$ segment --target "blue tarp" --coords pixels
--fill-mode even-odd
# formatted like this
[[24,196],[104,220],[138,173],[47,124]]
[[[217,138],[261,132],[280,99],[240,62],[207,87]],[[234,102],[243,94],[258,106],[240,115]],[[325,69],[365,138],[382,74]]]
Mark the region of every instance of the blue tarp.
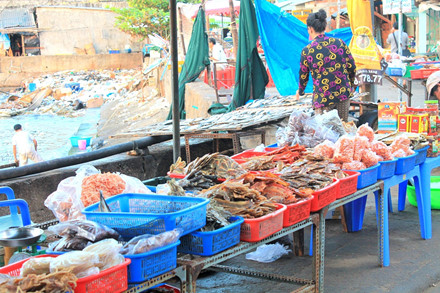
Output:
[[10,47],[10,39],[8,34],[1,34],[0,32],[0,43],[3,43],[3,48],[4,50],[8,50]]
[[[264,0],[255,0],[257,20],[262,44],[268,66],[273,80],[277,89],[281,95],[295,95],[298,88],[300,57],[302,49],[309,43],[309,37],[306,25],[294,16],[283,11],[279,7]],[[349,45],[352,33],[350,28],[343,28],[331,32],[327,34],[341,39]],[[309,82],[305,92],[310,93],[313,89],[312,82]]]

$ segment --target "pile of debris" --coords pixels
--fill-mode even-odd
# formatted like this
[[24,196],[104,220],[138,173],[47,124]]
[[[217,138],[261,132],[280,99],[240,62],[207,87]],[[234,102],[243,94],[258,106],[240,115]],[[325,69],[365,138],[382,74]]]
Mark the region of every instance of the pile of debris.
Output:
[[[141,70],[131,70],[110,70],[88,71],[64,71],[46,75],[31,81],[24,82],[25,86],[18,89],[9,96],[6,101],[0,104],[0,116],[6,117],[24,114],[43,114],[60,115],[70,117],[75,117],[83,114],[82,108],[96,108],[101,106],[104,102],[123,99],[129,97],[135,97],[145,100],[142,96],[142,90],[145,84]],[[28,90],[31,88],[35,89],[32,91]]]

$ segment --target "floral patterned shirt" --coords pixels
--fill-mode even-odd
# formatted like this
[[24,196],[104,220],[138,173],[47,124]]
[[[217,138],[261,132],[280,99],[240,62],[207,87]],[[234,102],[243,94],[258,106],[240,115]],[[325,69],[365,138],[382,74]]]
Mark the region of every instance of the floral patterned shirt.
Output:
[[321,34],[302,50],[300,68],[299,92],[302,96],[309,79],[309,73],[310,71],[313,79],[313,108],[327,107],[333,105],[337,102],[349,99],[352,96],[354,84],[356,66],[354,60],[348,47],[342,40]]

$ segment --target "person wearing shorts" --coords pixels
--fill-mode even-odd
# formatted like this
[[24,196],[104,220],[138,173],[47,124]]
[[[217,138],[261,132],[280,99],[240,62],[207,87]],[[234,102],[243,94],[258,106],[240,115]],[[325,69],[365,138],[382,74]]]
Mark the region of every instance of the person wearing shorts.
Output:
[[17,166],[24,166],[28,164],[29,159],[35,162],[39,162],[43,161],[43,160],[37,151],[37,141],[27,132],[22,130],[22,127],[19,123],[14,126],[15,133],[12,139],[13,151],[14,159]]

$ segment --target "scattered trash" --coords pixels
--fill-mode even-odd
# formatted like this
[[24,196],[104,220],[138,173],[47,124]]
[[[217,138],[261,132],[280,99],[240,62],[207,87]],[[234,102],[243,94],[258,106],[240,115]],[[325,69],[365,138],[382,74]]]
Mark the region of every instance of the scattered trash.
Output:
[[259,246],[255,252],[247,253],[246,255],[246,259],[266,263],[272,262],[278,259],[284,255],[288,254],[291,250],[277,242],[278,243],[272,244],[270,244],[266,245],[266,244]]

